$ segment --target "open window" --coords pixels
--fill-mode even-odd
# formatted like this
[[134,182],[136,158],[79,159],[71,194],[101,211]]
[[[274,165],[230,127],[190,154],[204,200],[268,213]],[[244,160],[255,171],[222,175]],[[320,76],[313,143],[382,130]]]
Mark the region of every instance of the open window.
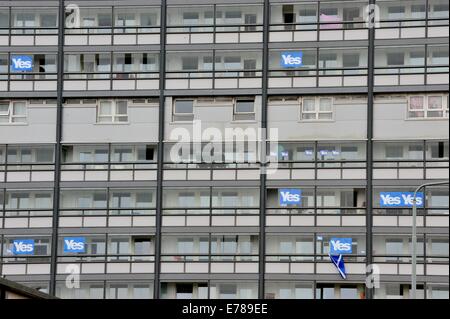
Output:
[[173,108],[173,120],[174,122],[183,121],[193,121],[194,117],[193,106],[194,108],[194,100],[177,99],[174,101]]
[[236,99],[234,106],[234,113],[233,120],[236,121],[251,121],[255,120],[255,103],[254,99]]

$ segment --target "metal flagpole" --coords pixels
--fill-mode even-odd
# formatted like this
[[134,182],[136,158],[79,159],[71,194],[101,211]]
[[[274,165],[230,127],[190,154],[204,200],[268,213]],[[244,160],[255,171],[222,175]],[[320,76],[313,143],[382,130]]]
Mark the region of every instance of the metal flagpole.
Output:
[[444,182],[436,182],[423,184],[418,187],[417,188],[414,193],[413,201],[412,214],[412,258],[412,267],[411,290],[411,299],[416,299],[416,287],[417,267],[416,263],[417,255],[416,251],[417,241],[416,219],[417,213],[416,197],[418,192],[423,188],[427,186],[448,185],[449,181]]

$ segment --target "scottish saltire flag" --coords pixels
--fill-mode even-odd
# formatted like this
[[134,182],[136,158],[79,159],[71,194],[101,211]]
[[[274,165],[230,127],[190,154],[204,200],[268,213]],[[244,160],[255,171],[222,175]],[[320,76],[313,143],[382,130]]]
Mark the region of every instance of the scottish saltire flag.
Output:
[[346,273],[345,266],[342,254],[338,255],[329,255],[331,260],[338,270],[340,274],[343,279],[346,279]]

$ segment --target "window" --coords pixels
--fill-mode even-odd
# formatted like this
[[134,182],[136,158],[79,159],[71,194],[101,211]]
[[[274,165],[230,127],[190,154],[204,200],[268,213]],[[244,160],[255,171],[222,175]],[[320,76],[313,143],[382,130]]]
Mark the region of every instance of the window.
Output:
[[137,151],[137,156],[138,161],[152,161],[154,160],[154,156],[155,150],[153,146],[149,145],[145,145],[143,146],[138,146]]
[[134,13],[117,13],[115,26],[117,27],[121,26],[126,27],[135,26],[136,24],[135,16]]
[[397,257],[399,257],[403,255],[403,243],[402,239],[386,239],[386,255],[391,256],[386,258],[386,260],[397,260]]
[[255,106],[254,108],[255,101],[253,100],[236,100],[234,107],[234,114],[233,119],[234,121],[245,120],[255,120]]
[[448,239],[437,239],[433,238],[432,240],[431,238],[431,249],[429,249],[428,254],[428,255],[435,256],[448,256],[449,254],[449,244]]
[[198,69],[198,57],[182,57],[182,70],[185,71],[197,71]]
[[425,5],[412,5],[411,8],[411,18],[416,19],[423,19],[426,17],[425,10]]
[[179,238],[177,242],[177,253],[180,254],[192,254],[194,251],[194,243],[192,238]]
[[173,121],[193,121],[194,117],[193,110],[194,100],[175,100],[173,108]]
[[449,157],[449,144],[448,142],[438,141],[431,141],[433,142],[428,142],[427,151],[427,159],[442,159],[448,159]]
[[31,28],[35,27],[35,14],[33,13],[29,13],[26,12],[22,13],[18,13],[16,14],[16,18],[14,21],[14,27],[25,28]]
[[111,161],[116,162],[132,162],[133,160],[133,150],[130,148],[114,148],[112,153],[111,160]]
[[143,27],[156,26],[157,24],[157,15],[154,13],[141,13],[140,16],[140,26]]
[[125,284],[122,285],[118,284],[114,284],[116,285],[111,284],[109,288],[109,292],[108,299],[125,299],[129,298],[128,291],[128,286]]
[[53,162],[53,149],[51,148],[40,148],[36,149],[36,162],[43,163],[49,163]]
[[148,255],[152,254],[152,243],[150,238],[140,237],[135,237],[134,239],[133,237],[134,249],[134,254],[137,255]]
[[301,109],[301,120],[332,120],[333,116],[332,98],[304,98],[302,102]]
[[128,110],[127,101],[100,101],[98,105],[97,114],[97,123],[116,123],[120,122],[122,123],[128,121]]
[[403,158],[403,151],[402,147],[399,147],[399,145],[386,145],[385,150],[385,158],[388,159],[399,159]]
[[405,7],[401,6],[393,6],[388,8],[388,19],[391,20],[398,20],[403,19],[405,12]]
[[336,68],[337,66],[337,54],[333,53],[320,53],[319,56],[319,68],[324,69],[332,68]]
[[427,298],[432,299],[449,299],[449,287],[444,285],[440,286],[433,286],[428,288],[428,293]]
[[118,193],[114,192],[112,195],[111,202],[111,207],[114,208],[128,208],[132,207],[131,200],[131,194],[129,193]]
[[57,27],[57,15],[53,13],[48,13],[50,14],[41,14],[40,17],[40,27],[45,28],[53,28]]
[[[108,254],[111,255],[129,254],[130,252],[130,245],[129,240],[130,239],[126,238],[116,237],[118,238],[111,238],[109,248]],[[120,259],[121,258],[117,256],[114,257],[110,257],[113,259],[118,258],[116,259]]]
[[257,63],[255,59],[245,59],[244,62],[244,70],[246,70],[246,72],[244,72],[244,77],[254,77],[256,76],[256,72],[255,71],[257,67]]
[[387,53],[387,65],[390,66],[401,66],[405,64],[404,57],[404,53],[402,52],[395,52],[393,53]]
[[30,208],[30,204],[29,200],[30,198],[30,194],[28,193],[11,193],[7,199],[6,208],[9,209],[25,209]]
[[219,298],[222,299],[235,299],[237,295],[237,289],[236,285],[230,284],[224,284],[219,286]]
[[186,25],[191,25],[189,26],[198,25],[199,23],[199,14],[196,12],[184,12],[183,15],[183,24]]
[[44,194],[36,194],[35,197],[35,208],[41,209],[52,208],[52,195],[43,193]]
[[20,101],[0,101],[0,123],[26,123],[27,116],[27,112],[26,102]]
[[9,12],[6,10],[4,10],[2,9],[3,12],[0,12],[0,28],[4,30],[0,30],[0,33],[5,33],[5,31],[8,32],[9,24]]
[[239,56],[227,56],[229,57],[224,57],[224,68],[227,70],[236,70],[241,68],[241,57]]
[[137,193],[136,196],[136,207],[139,208],[147,208],[152,207],[153,197],[153,193],[149,192],[145,192],[147,193]]
[[[298,19],[297,23],[298,22],[306,25],[302,25],[298,27],[301,29],[315,29],[316,27],[315,23],[317,22],[317,9],[314,7],[310,6],[310,8],[300,9]],[[301,7],[308,7],[308,5],[304,5]]]
[[359,53],[344,53],[343,56],[343,65],[344,69],[350,69],[348,70],[344,70],[345,74],[358,74],[358,70],[355,70],[356,67],[357,69],[360,65],[360,57]]
[[255,14],[245,14],[244,18],[245,24],[245,31],[256,31],[257,17],[257,15]]
[[179,207],[194,207],[196,206],[195,199],[195,193],[187,192],[183,192],[179,193],[178,201],[179,203]]
[[100,13],[98,15],[98,26],[101,27],[108,27],[112,26],[112,17],[110,14],[106,14]]
[[408,100],[408,109],[407,118],[411,119],[440,118],[448,118],[448,107],[447,98],[441,95],[429,95],[427,96],[410,96]]
[[150,285],[146,285],[136,284],[133,287],[133,298],[136,299],[150,299],[152,294],[151,295],[151,290]]

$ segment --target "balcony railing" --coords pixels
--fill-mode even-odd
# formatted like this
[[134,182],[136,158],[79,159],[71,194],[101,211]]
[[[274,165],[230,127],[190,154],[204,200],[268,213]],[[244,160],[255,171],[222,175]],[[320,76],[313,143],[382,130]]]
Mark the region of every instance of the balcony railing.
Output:
[[412,66],[384,67],[374,67],[375,72],[374,79],[374,86],[390,86],[413,85],[424,85],[445,84],[449,84],[448,78],[449,66],[448,65],[440,65],[426,66],[422,65]]
[[190,209],[168,208],[163,208],[162,225],[163,227],[176,226],[186,227],[191,226],[257,226],[259,225],[259,208],[224,208],[194,208]]
[[152,26],[140,27],[136,26],[128,27],[118,26],[116,27],[96,27],[74,28],[65,28],[65,45],[77,46],[84,45],[96,45],[94,46],[103,45],[160,45],[160,26]]
[[164,165],[164,179],[167,180],[259,180],[260,176],[260,163],[166,163]]
[[66,228],[97,227],[154,227],[156,224],[156,209],[152,208],[95,208],[83,209],[75,208],[73,209],[65,208],[59,210],[59,227]]
[[374,160],[373,173],[374,179],[442,179],[443,177],[448,175],[449,165],[448,161],[427,159],[411,160],[405,159],[407,160]]
[[[270,42],[334,41],[339,40],[368,40],[368,28],[366,23],[361,17],[358,21],[315,22],[309,23],[274,23],[270,24]],[[448,19],[436,18],[430,18],[426,19],[380,20],[376,30],[376,39],[411,38],[442,37],[448,30]]]
[[259,268],[258,267],[259,256],[254,254],[172,254],[163,252],[161,256],[161,272],[164,273],[257,273]]
[[89,163],[85,162],[69,163],[66,162],[61,165],[61,181],[83,181],[102,180],[106,181],[123,180],[129,180],[133,181],[144,180],[156,180],[156,174],[157,164],[154,162],[101,162]]
[[300,161],[291,160],[289,161],[284,160],[279,162],[275,163],[277,170],[276,172],[267,176],[268,179],[346,179],[366,179],[366,160],[322,160]]
[[62,254],[61,251],[58,255],[57,260],[58,264],[75,262],[86,263],[104,262],[113,263],[141,262],[155,261],[155,256],[152,254],[131,254],[127,253],[119,254],[85,254],[79,253],[70,255],[66,254]]
[[[375,207],[373,211],[373,226],[384,227],[412,227],[412,209],[380,208]],[[449,227],[449,207],[427,207],[425,208],[418,208],[416,222],[418,227]]]
[[23,182],[46,181],[54,181],[54,171],[55,167],[53,163],[8,163],[6,164],[0,165],[0,182]]
[[35,28],[23,27],[12,27],[10,28],[0,28],[0,46],[58,46],[58,28],[56,27]]
[[119,72],[112,71],[108,72],[65,72],[64,77],[65,91],[75,91],[79,90],[83,91],[90,90],[159,90],[159,75],[158,71]]
[[259,24],[233,24],[221,25],[210,24],[206,25],[171,25],[167,26],[167,44],[188,44],[211,43],[260,43],[263,39],[262,37],[263,25]]
[[317,207],[315,210],[313,206],[309,208],[270,208],[266,209],[266,226],[290,226],[294,227],[313,226],[351,227],[349,226],[362,227],[366,225],[366,208],[344,207]]

